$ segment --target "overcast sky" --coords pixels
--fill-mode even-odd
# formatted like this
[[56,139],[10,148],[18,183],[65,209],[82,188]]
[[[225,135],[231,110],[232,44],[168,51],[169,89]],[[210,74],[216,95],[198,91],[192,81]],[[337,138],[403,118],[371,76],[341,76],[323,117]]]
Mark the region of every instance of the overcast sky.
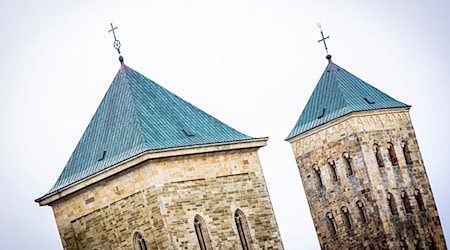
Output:
[[392,1],[294,1],[286,0],[194,1],[168,0],[140,1],[12,1],[0,0],[0,62],[2,70],[0,76],[0,164],[2,172],[0,183],[0,233],[1,249],[60,249],[61,245],[51,207],[39,207],[34,200],[47,192],[56,181],[120,66],[117,53],[113,47],[113,37],[108,31],[111,22],[118,26],[117,35],[126,64],[174,93],[243,133],[256,137],[269,136],[268,146],[258,151],[280,231],[286,249],[320,249],[291,148],[284,140],[294,125],[327,64],[323,45],[318,43],[320,35],[316,22],[321,22],[325,34],[331,37],[326,41],[335,63],[395,98],[412,106],[411,116],[446,236],[450,242],[450,201],[448,197],[450,169],[448,163],[450,134],[449,61],[450,1]]

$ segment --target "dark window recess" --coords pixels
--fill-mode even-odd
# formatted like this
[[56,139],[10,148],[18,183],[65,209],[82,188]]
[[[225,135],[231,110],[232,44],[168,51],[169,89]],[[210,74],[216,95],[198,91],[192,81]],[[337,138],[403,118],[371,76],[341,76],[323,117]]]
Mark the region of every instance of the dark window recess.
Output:
[[329,229],[331,235],[336,235],[337,233],[337,228],[335,223],[334,218],[331,212],[330,212],[326,214],[327,222]]
[[398,164],[397,158],[394,146],[392,143],[388,143],[388,146],[389,158],[393,166],[397,166]]
[[188,128],[184,128],[182,129],[185,134],[185,135],[190,136],[194,136],[194,133],[190,130]]
[[103,150],[103,151],[99,153],[98,157],[98,161],[100,161],[104,160],[104,159],[106,155],[106,150]]
[[380,147],[376,144],[374,144],[374,151],[378,166],[379,167],[384,167],[384,163],[382,155],[380,151]]
[[369,104],[375,104],[375,102],[371,97],[367,96],[363,98],[365,99],[364,100]]
[[235,220],[236,226],[238,230],[238,234],[241,242],[242,249],[245,250],[249,250],[251,249],[250,240],[250,234],[248,229],[248,225],[244,215],[242,211],[238,209],[235,213]]
[[390,210],[392,215],[398,215],[398,213],[395,200],[392,194],[390,193],[387,194],[387,199]]
[[411,208],[409,201],[409,199],[407,193],[404,191],[401,192],[401,197],[403,205],[405,209],[405,212],[408,213],[412,213]]
[[423,200],[422,196],[419,190],[417,189],[415,189],[414,194],[416,201],[420,211],[424,211],[426,210]]
[[324,106],[320,106],[318,110],[318,112],[317,119],[321,119],[320,118],[324,117],[326,109],[326,107]]
[[195,232],[197,236],[198,242],[201,250],[206,250],[211,249],[209,235],[208,236],[206,225],[203,219],[198,215],[196,215],[196,217],[194,219],[194,226]]
[[343,216],[343,220],[345,225],[347,229],[351,229],[353,227],[352,222],[352,220],[349,212],[347,208],[348,207],[342,207],[341,210]]
[[366,224],[367,222],[367,217],[365,212],[364,205],[361,201],[357,201],[356,203],[358,208],[360,219],[362,224]]

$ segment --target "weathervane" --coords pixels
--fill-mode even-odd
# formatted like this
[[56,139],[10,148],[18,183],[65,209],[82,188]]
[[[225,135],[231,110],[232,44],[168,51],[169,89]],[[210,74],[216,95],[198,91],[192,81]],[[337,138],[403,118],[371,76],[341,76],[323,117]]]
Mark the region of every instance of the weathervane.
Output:
[[118,52],[120,56],[119,59],[122,64],[123,62],[123,57],[121,55],[120,49],[121,45],[120,41],[116,38],[115,31],[115,30],[119,28],[118,27],[114,27],[112,23],[111,24],[111,30],[107,31],[110,32],[112,32],[114,37],[113,47],[114,45],[114,47]]
[[319,43],[323,41],[327,55],[327,59],[330,59],[331,57],[332,56],[328,54],[328,49],[326,43],[326,39],[329,39],[329,36],[325,37],[324,36],[322,29],[322,27],[320,23],[316,24],[318,25],[318,29],[319,28],[321,33],[322,39],[318,40]]

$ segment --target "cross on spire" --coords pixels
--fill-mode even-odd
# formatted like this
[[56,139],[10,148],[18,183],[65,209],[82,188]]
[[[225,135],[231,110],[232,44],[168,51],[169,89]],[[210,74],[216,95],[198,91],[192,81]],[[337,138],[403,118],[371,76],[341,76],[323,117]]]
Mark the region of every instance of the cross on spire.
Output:
[[318,40],[319,44],[321,42],[325,43],[324,44],[327,55],[327,59],[329,55],[328,53],[328,49],[326,43],[326,39],[329,39],[329,36],[325,37],[324,36],[322,29],[322,27],[320,23],[318,23],[318,27],[319,27],[321,33],[322,39]]
[[115,30],[119,28],[118,27],[114,27],[112,23],[111,24],[111,30],[107,31],[110,32],[112,32],[114,37],[114,42],[113,44],[114,48],[118,51],[119,55],[121,54],[120,49],[121,45],[120,41],[116,38],[115,31]]

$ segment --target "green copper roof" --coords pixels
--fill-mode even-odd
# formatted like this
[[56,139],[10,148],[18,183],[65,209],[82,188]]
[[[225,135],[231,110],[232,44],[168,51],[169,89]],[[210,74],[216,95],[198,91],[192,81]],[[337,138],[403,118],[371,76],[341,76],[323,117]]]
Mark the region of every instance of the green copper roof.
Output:
[[137,72],[123,64],[113,81],[84,133],[57,181],[47,194],[48,195],[74,183],[139,154],[145,151],[236,141],[255,139],[237,131],[199,109]]
[[286,141],[298,135],[320,126],[328,122],[353,112],[367,111],[372,110],[405,107],[411,106],[396,100],[335,64],[331,60],[321,77],[295,126],[286,139]]

